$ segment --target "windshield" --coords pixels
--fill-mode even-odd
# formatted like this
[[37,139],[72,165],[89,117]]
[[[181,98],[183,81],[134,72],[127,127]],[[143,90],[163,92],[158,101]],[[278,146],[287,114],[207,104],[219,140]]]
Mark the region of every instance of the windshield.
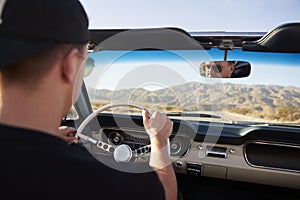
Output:
[[[239,60],[251,62],[251,72],[249,77],[233,79],[211,79],[200,76],[199,67],[201,63],[216,60],[223,60],[224,52],[214,49],[207,51],[200,50],[182,51],[101,51],[89,54],[94,61],[95,66],[92,72],[84,79],[94,109],[108,103],[128,102],[139,103],[151,108],[161,110],[168,113],[172,113],[172,117],[181,117],[192,120],[203,120],[208,119],[233,123],[245,121],[275,123],[300,123],[299,105],[300,101],[299,83],[299,54],[288,54],[243,52],[239,50],[229,51],[228,60]],[[298,22],[300,18],[300,1],[296,0],[285,1],[277,0],[270,0],[238,1],[232,0],[222,1],[218,0],[202,1],[195,0],[179,1],[141,1],[137,0],[127,1],[81,1],[87,12],[89,19],[89,29],[125,29],[179,27],[192,34],[199,32],[240,32],[265,33],[285,23]],[[116,114],[122,111],[115,109]]]
[[[214,60],[223,60],[224,51],[213,49],[208,51],[202,50],[187,50],[165,51],[161,50],[117,51],[99,51],[89,55],[93,60],[95,65],[91,73],[84,79],[93,108],[96,109],[108,103],[138,103],[154,110],[159,110],[170,114],[171,118],[182,118],[190,120],[197,120],[222,121],[228,123],[247,122],[286,123],[300,123],[300,84],[298,75],[300,74],[300,54],[276,53],[244,52],[238,49],[228,52],[228,60],[244,60],[251,63],[251,72],[249,77],[243,78],[224,79],[220,78],[214,79],[200,76],[199,67],[202,62]],[[128,113],[127,109],[114,110],[114,113]],[[131,113],[138,113],[135,109]]]

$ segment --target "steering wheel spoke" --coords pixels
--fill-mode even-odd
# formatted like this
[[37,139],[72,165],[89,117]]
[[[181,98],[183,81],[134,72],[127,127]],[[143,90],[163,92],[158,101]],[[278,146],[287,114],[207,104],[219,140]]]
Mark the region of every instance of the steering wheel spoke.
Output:
[[98,141],[96,145],[97,147],[107,152],[112,153],[115,151],[115,147],[109,144],[99,141]]

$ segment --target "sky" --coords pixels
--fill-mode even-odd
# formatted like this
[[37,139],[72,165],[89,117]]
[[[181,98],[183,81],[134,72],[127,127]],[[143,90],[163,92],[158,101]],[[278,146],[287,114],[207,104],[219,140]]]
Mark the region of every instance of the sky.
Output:
[[90,29],[103,28],[123,28],[168,27],[176,27],[183,28],[188,31],[218,31],[222,30],[233,31],[268,31],[283,23],[300,21],[300,0],[208,0],[131,0],[127,1],[123,0],[112,0],[108,1],[94,0],[81,0],[81,1],[87,12],[90,22]]
[[[89,28],[96,29],[144,28],[179,27],[189,32],[206,31],[226,31],[230,32],[234,31],[243,32],[267,32],[276,27],[284,23],[295,22],[300,22],[300,0],[211,0],[207,1],[201,0],[132,0],[128,1],[122,0],[117,1],[115,0],[106,1],[94,0],[80,0],[87,12],[90,21]],[[101,88],[113,89],[117,87],[130,87],[131,83],[127,86],[121,81],[130,82],[130,77],[137,73],[142,77],[144,72],[149,73],[142,65],[149,65],[149,63],[141,63],[137,66],[133,64],[126,70],[122,64],[117,64],[113,67],[105,68],[105,66],[98,67],[89,78],[85,80],[88,86],[91,85]],[[295,85],[294,86],[300,87],[300,81],[298,74],[300,74],[300,66],[296,65],[292,68],[289,64],[283,69],[279,62],[277,66],[271,66],[257,60],[260,66],[260,70],[255,70],[250,77],[237,80],[242,83],[253,84],[257,83],[262,84]],[[174,72],[169,67],[165,67],[165,73],[170,73],[174,76],[183,81],[199,81],[201,78],[197,72],[197,67],[188,64],[186,68],[182,67],[182,63],[171,62],[167,63],[154,63],[153,69],[156,70],[157,65],[161,64],[165,66],[171,65],[173,69],[179,70],[177,74],[172,74]],[[156,81],[163,80],[163,77],[159,78],[161,74],[154,75],[158,77]],[[238,81],[230,79],[224,82],[234,82]],[[155,86],[154,82],[152,88],[158,88],[163,86]],[[272,73],[272,79],[267,75]],[[176,84],[174,83],[162,83],[165,84]],[[147,71],[138,71],[142,69]],[[272,57],[276,59],[276,55]],[[137,70],[138,66],[141,69]]]

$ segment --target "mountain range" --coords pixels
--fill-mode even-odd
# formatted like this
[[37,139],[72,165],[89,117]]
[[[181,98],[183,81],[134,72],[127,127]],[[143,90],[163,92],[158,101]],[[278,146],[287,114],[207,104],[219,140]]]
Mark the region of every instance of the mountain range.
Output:
[[207,111],[211,112],[216,111],[224,111],[241,115],[254,117],[269,120],[275,120],[281,122],[300,122],[300,88],[292,86],[264,85],[258,85],[236,84],[227,83],[205,84],[197,82],[191,82],[184,84],[178,85],[167,88],[151,91],[141,88],[125,89],[115,90],[115,91],[104,89],[97,90],[97,89],[88,88],[88,94],[95,108],[108,103],[129,102],[141,104],[155,109],[167,111]]

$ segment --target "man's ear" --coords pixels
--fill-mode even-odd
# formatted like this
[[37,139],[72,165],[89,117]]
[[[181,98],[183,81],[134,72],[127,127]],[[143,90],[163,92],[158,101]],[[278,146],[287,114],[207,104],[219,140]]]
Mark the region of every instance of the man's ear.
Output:
[[235,65],[233,64],[231,64],[229,65],[230,69],[230,74],[231,72],[232,74],[235,69]]
[[68,83],[73,83],[75,80],[78,69],[78,61],[77,57],[79,52],[78,49],[74,48],[63,58],[61,70],[61,74],[65,82],[66,81]]

